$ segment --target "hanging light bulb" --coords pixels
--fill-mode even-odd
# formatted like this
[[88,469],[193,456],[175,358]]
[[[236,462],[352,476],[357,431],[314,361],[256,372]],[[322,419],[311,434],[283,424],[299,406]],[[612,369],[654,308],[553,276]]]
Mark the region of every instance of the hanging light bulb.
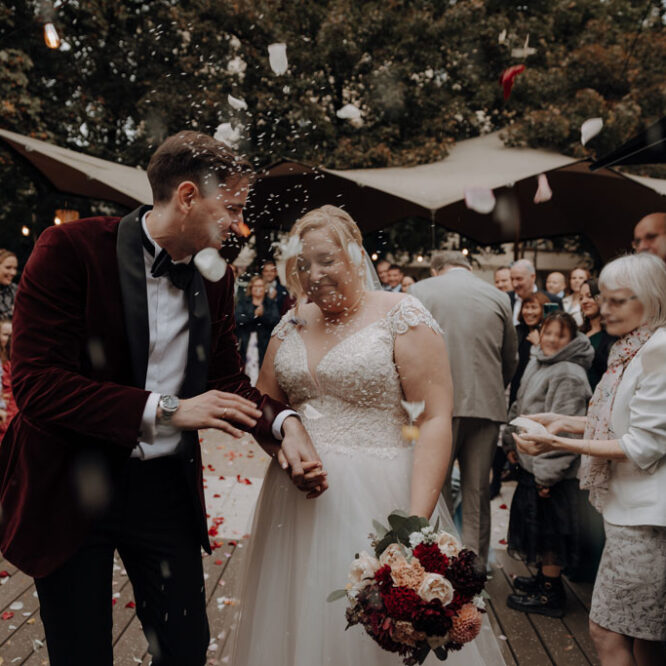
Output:
[[371,257],[373,261],[377,261],[378,258],[378,254],[376,253],[372,253]]
[[462,254],[466,256],[470,255],[469,254],[469,250],[467,248],[463,248],[462,250]]
[[44,23],[44,40],[47,47],[51,49],[58,49],[61,44],[61,40],[54,24],[50,22]]
[[62,222],[61,218],[57,216],[55,216],[54,219],[54,224],[56,225],[60,225]]
[[21,231],[22,235],[27,237],[28,236],[30,235],[30,229],[25,225],[23,225]]
[[416,258],[417,262],[421,263],[422,261],[423,263],[424,258],[423,256],[419,254]]

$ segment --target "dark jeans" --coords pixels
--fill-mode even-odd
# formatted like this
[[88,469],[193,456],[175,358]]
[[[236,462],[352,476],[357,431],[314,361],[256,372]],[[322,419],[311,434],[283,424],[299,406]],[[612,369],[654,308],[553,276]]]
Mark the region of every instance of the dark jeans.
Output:
[[205,664],[209,636],[200,544],[196,530],[193,503],[180,462],[171,456],[150,461],[130,460],[127,464],[108,515],[98,523],[84,545],[61,567],[47,577],[35,580],[51,666],[112,666],[112,579],[114,550],[118,550],[133,586],[137,613],[147,639],[154,666],[197,666]]

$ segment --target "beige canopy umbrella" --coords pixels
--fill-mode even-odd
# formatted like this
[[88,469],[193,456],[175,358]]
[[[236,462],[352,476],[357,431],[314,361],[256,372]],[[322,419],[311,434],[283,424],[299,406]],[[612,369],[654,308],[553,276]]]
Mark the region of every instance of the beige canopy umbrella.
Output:
[[152,202],[152,195],[145,171],[105,160],[54,145],[50,143],[5,130],[0,128],[0,138],[4,139],[14,150],[31,163],[47,178],[58,191],[69,194],[110,201],[132,208],[139,204],[148,204]]
[[[666,181],[624,175],[610,169],[589,172],[589,161],[579,161],[547,150],[505,147],[497,133],[457,142],[445,159],[428,165],[371,169],[330,170],[284,160],[262,172],[254,188],[248,209],[248,221],[258,228],[288,228],[294,220],[308,210],[327,203],[344,206],[366,232],[385,228],[407,217],[420,217],[484,244],[579,233],[587,235],[605,260],[629,246],[633,225],[642,215],[665,208]],[[151,202],[150,188],[144,171],[93,157],[1,129],[0,136],[37,168],[62,192],[113,201],[129,207]],[[503,199],[511,214],[498,221],[493,215],[482,215],[466,208],[463,200],[465,188],[491,188],[498,200]],[[554,194],[550,202],[534,205],[533,198],[539,173],[546,173]]]

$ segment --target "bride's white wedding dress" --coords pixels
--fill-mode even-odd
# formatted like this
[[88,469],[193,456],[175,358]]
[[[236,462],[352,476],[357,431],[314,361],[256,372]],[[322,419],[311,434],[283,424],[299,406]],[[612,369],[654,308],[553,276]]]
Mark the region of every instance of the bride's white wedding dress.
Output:
[[[394,359],[394,338],[421,324],[441,333],[431,314],[411,295],[394,306],[384,317],[339,341],[310,372],[305,342],[287,314],[273,332],[282,341],[274,359],[275,376],[294,409],[298,410],[327,471],[330,487],[321,497],[308,501],[274,460],[270,465],[258,501],[240,596],[241,616],[232,663],[236,666],[387,666],[403,664],[398,656],[384,651],[357,625],[345,631],[345,599],[330,603],[325,600],[331,591],[345,586],[350,563],[359,550],[371,551],[369,540],[373,517],[385,523],[390,511],[409,508],[412,459],[412,446],[402,438],[401,429],[408,421],[401,403],[403,395]],[[488,625],[484,630],[483,649],[479,651],[479,639],[449,657],[446,664],[463,665],[504,663]],[[432,517],[451,529],[452,522],[442,500]],[[440,663],[432,653],[425,664]]]

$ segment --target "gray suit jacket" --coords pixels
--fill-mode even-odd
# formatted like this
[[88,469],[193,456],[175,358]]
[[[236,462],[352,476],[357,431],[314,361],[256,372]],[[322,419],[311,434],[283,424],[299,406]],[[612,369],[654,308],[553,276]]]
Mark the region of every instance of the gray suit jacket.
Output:
[[411,287],[410,293],[422,301],[443,329],[448,349],[454,388],[454,417],[470,417],[483,418],[498,422],[505,422],[507,414],[505,388],[513,376],[517,363],[517,339],[508,296],[465,269],[453,269],[442,275],[421,281]]

